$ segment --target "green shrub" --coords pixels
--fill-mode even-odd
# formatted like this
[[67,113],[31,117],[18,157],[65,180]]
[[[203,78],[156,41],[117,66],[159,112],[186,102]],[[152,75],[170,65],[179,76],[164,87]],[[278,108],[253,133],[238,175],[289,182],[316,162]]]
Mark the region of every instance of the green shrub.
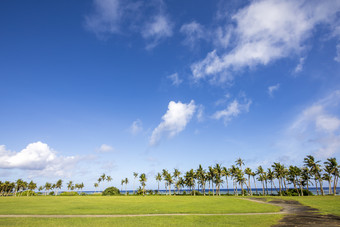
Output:
[[102,194],[104,196],[120,195],[120,192],[118,188],[114,187],[109,187],[105,189]]
[[[299,194],[297,194],[302,192],[300,191],[302,190],[298,189],[298,193],[296,189],[289,189],[286,191],[282,191],[282,195],[285,196],[299,196]],[[312,192],[306,189],[303,189],[303,196],[312,196],[313,194]]]
[[31,190],[27,190],[23,192],[22,191],[21,196],[35,196],[38,194]]
[[55,195],[54,191],[52,191],[48,194],[51,196]]
[[76,192],[70,191],[72,192],[64,192],[60,193],[60,196],[76,196],[80,195]]

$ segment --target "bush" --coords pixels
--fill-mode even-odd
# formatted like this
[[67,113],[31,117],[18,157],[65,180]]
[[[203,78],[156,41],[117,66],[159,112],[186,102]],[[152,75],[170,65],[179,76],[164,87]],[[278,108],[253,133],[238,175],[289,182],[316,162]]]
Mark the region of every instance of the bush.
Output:
[[192,190],[190,194],[193,195],[194,195],[195,192],[195,195],[202,195],[202,193],[198,191],[194,190],[193,191]]
[[52,191],[48,194],[51,196],[55,195],[54,191]]
[[28,193],[28,196],[36,196],[37,195],[34,191],[28,190],[23,192],[22,191],[21,196],[27,196]]
[[60,193],[60,196],[76,196],[80,195],[76,192],[72,192],[74,191],[70,192],[64,192]]
[[116,195],[120,195],[120,192],[118,188],[114,187],[109,187],[105,189],[102,193],[103,196],[109,196]]
[[[299,196],[299,195],[296,189],[289,189],[286,191],[282,191],[282,195],[285,196]],[[312,192],[306,189],[303,189],[303,196],[312,196],[313,194]],[[299,193],[301,193],[301,191],[302,190],[298,189]]]
[[84,196],[88,195],[84,192],[83,192],[79,195]]

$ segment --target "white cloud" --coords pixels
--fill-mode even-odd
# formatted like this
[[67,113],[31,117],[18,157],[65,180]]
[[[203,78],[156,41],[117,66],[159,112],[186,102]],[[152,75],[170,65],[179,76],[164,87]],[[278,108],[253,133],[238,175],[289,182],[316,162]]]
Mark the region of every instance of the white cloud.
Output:
[[142,131],[143,131],[142,121],[138,119],[136,120],[135,120],[132,124],[130,128],[130,131],[132,135],[135,135],[141,132]]
[[278,90],[280,86],[279,82],[278,84],[271,86],[268,87],[268,94],[271,96],[269,97],[273,97],[273,92]]
[[6,150],[5,146],[3,145],[0,146],[0,168],[7,169],[12,169],[16,168],[18,169],[29,170],[39,175],[49,175],[62,176],[70,174],[70,170],[74,167],[78,160],[78,158],[73,156],[58,156],[57,153],[46,144],[41,142],[36,142],[30,144],[24,149],[19,152],[14,152]]
[[172,30],[172,24],[167,16],[163,14],[159,14],[159,15],[154,16],[151,21],[150,21],[145,25],[143,30],[142,33],[143,38],[150,41],[146,48],[151,49],[158,45],[161,40],[168,37],[171,37],[173,33]]
[[237,100],[235,99],[234,101],[229,104],[226,108],[226,109],[218,111],[213,115],[213,118],[219,120],[219,119],[223,119],[224,120],[224,124],[227,125],[232,119],[236,117],[240,114],[242,113],[249,112],[249,108],[252,102],[253,101],[245,99],[242,104]]
[[186,126],[192,118],[192,117],[196,110],[196,106],[193,100],[187,104],[179,102],[170,101],[169,103],[167,112],[162,116],[162,121],[153,131],[149,141],[150,145],[156,145],[162,138],[165,133],[168,137],[172,137],[184,130]]
[[98,153],[105,153],[109,152],[114,151],[114,148],[111,146],[106,144],[102,144],[97,150]]
[[288,134],[294,138],[296,144],[308,144],[304,146],[311,147],[319,157],[329,157],[340,151],[340,118],[336,115],[340,101],[340,91],[338,90],[333,92],[328,96],[326,98],[322,99],[308,107],[303,110],[294,121],[289,128]]
[[217,50],[210,52],[205,59],[191,65],[192,72],[195,79],[212,78],[218,80],[231,70],[235,71],[247,67],[253,67],[257,65],[266,65],[278,59],[301,53],[305,48],[304,43],[311,35],[315,26],[321,23],[329,24],[333,23],[336,14],[340,8],[340,1],[302,1],[290,0],[286,1],[276,0],[263,0],[261,1],[254,1],[248,6],[240,10],[232,17],[236,24],[233,30],[233,36],[235,36],[235,46],[228,52],[222,51],[222,54],[217,54]]
[[175,74],[171,74],[170,76],[167,77],[173,82],[171,83],[175,86],[179,86],[183,81],[183,80],[179,78],[178,73],[173,73]]
[[204,33],[204,27],[200,24],[195,21],[190,22],[192,23],[188,23],[181,26],[180,31],[180,32],[186,36],[185,40],[184,38],[183,44],[193,48],[197,42],[201,39],[205,39],[207,34]]
[[295,73],[298,73],[302,71],[305,59],[306,58],[300,58],[299,61],[299,63],[294,70]]
[[336,55],[334,59],[336,61],[340,63],[340,44],[337,44],[336,49]]
[[201,122],[204,120],[204,107],[201,103],[197,108],[197,114],[196,116],[198,121]]

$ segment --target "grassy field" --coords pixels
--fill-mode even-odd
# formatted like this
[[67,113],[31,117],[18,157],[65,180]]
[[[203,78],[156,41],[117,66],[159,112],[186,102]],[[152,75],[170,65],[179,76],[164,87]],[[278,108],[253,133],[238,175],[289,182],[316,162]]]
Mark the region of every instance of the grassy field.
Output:
[[[194,214],[203,213],[217,214],[228,213],[252,213],[275,212],[281,209],[279,207],[256,203],[232,197],[173,197],[126,197],[122,196],[116,197],[62,197],[42,196],[40,197],[6,197],[0,198],[0,214],[143,214],[190,213]],[[226,216],[167,216],[145,217],[125,217],[103,218],[0,218],[0,226],[110,226],[114,225],[123,226],[208,226],[270,226],[278,222],[283,216],[278,214],[276,215],[248,215]]]
[[[306,205],[315,208],[319,209],[323,214],[332,214],[340,216],[340,196],[309,196],[299,197],[293,196],[295,197],[283,197],[279,199],[281,199],[298,200],[301,204]],[[277,197],[271,197],[274,198],[279,198]]]
[[126,197],[122,196],[104,197],[65,197],[42,196],[38,197],[6,197],[0,198],[0,214],[150,214],[181,213],[209,213],[213,214],[232,213],[252,213],[275,212],[280,210],[279,207],[251,202],[233,197],[185,197],[181,196],[163,197]]
[[0,218],[0,226],[66,226],[102,226],[100,227],[109,226],[256,226],[263,227],[272,225],[278,222],[283,216],[281,215],[258,215],[246,216],[242,215],[232,216],[197,216],[194,215],[190,216],[176,216],[154,217],[137,217],[115,218]]

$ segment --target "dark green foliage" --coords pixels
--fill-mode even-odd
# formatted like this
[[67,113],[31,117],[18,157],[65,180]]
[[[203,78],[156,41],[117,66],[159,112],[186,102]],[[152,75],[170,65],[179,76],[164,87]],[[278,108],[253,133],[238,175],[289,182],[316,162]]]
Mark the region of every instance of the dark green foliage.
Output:
[[105,189],[102,194],[103,196],[107,196],[120,195],[120,192],[118,188],[114,187],[109,187]]
[[[283,191],[282,194],[284,196],[299,196],[299,195],[296,189],[288,189],[288,191]],[[313,196],[313,193],[310,191],[306,189],[303,189],[303,195],[306,196]],[[299,193],[301,193],[300,189],[299,188]]]
[[29,190],[28,190],[23,192],[22,191],[21,196],[28,196],[26,195],[31,196],[35,196],[38,194],[33,191]]
[[64,192],[60,193],[60,196],[76,196],[80,195],[76,192],[72,192],[74,191],[70,192]]
[[48,194],[51,196],[55,195],[54,191],[52,191]]

